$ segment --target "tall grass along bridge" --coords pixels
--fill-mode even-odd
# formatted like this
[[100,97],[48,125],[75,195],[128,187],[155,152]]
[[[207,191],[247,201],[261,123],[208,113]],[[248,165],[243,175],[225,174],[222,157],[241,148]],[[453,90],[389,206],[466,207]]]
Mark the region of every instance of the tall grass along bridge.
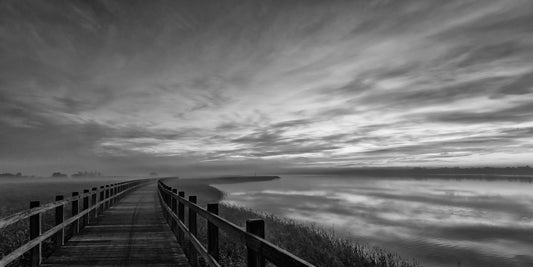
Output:
[[[248,219],[244,229],[218,216],[218,203],[208,204],[205,209],[197,204],[197,197],[192,195],[185,199],[185,192],[167,186],[161,180],[145,179],[117,183],[93,188],[82,193],[73,192],[71,197],[66,198],[62,195],[56,196],[56,201],[42,205],[37,201],[30,201],[30,208],[7,217],[0,219],[0,231],[8,226],[29,219],[29,241],[1,258],[0,266],[17,266],[22,265],[37,266],[209,266],[213,267],[220,266],[219,245],[219,232],[223,231],[227,237],[246,246],[247,266],[262,267],[267,260],[277,266],[314,266],[265,240],[264,221],[259,219]],[[206,242],[201,242],[198,233],[198,217],[206,224]],[[43,232],[43,215],[54,212],[50,227]]]

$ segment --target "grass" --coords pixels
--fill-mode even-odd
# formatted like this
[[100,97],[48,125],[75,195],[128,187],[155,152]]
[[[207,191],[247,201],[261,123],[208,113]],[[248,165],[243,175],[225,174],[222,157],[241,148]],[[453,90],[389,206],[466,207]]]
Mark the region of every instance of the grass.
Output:
[[[413,267],[421,265],[414,260],[408,260],[403,258],[395,253],[379,248],[357,243],[337,235],[333,231],[314,225],[300,222],[268,214],[261,214],[245,208],[222,204],[218,207],[220,216],[242,227],[244,226],[247,219],[260,218],[265,221],[265,233],[266,239],[276,245],[317,266],[323,266],[334,267],[338,266],[385,267]],[[172,187],[176,187],[190,195],[197,195],[199,204],[203,206],[207,203],[218,202],[223,197],[223,193],[208,184],[227,183],[227,181],[210,179],[205,181],[199,180],[169,180],[165,182]],[[246,266],[246,249],[244,245],[233,241],[231,237],[221,232],[220,249],[222,266]],[[206,245],[206,221],[199,217],[198,221],[199,229],[199,239]]]

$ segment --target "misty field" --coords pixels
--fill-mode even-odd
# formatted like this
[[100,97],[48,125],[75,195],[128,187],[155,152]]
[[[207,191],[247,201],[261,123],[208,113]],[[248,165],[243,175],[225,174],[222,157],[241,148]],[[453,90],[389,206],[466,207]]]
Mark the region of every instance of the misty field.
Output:
[[[29,208],[29,201],[39,201],[43,204],[55,201],[55,195],[64,195],[66,199],[73,192],[82,193],[84,189],[89,189],[116,182],[122,181],[125,179],[99,177],[95,178],[27,178],[23,177],[9,178],[0,178],[0,218],[8,216],[12,214]],[[29,241],[28,227],[28,220],[23,220],[0,230],[0,258]],[[54,222],[54,211],[52,210],[44,213],[42,218],[43,232],[51,228]],[[43,255],[50,254],[53,249],[51,240],[47,240],[43,245]],[[10,266],[17,266],[24,265],[27,259],[23,256],[17,261],[13,262]],[[65,206],[65,216],[70,217],[70,207]],[[69,233],[68,228],[65,233]]]

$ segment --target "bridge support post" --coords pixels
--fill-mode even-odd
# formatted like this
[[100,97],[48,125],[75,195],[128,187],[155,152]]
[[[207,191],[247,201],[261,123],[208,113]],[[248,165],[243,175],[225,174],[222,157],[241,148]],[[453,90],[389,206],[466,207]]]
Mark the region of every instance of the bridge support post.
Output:
[[[260,219],[251,219],[246,221],[246,230],[247,232],[262,238],[266,237],[265,236],[265,227],[264,220]],[[263,256],[255,251],[247,247],[247,267],[265,267],[265,260]]]
[[[169,192],[165,191],[164,192],[164,201],[166,205],[167,203],[167,206],[171,206],[170,197]],[[173,189],[170,187],[165,187],[166,190],[170,191]]]
[[[161,204],[166,204],[167,198],[167,194],[168,194],[165,190],[164,192],[165,187],[161,186],[163,190],[161,191],[162,199],[163,200],[159,200],[163,203]],[[169,212],[165,212],[164,213],[163,212],[164,218],[167,222],[167,223],[169,222],[168,218],[169,220]]]
[[[188,219],[188,227],[189,231],[192,235],[196,237],[197,235],[197,216],[195,211],[189,208]],[[189,241],[188,244],[189,255],[188,256],[189,262],[192,267],[196,267],[199,266],[197,253],[192,243],[192,241]],[[197,202],[197,197],[195,196],[189,196],[189,202],[196,204]]]
[[[104,186],[100,186],[99,200],[100,202],[104,200],[104,196],[105,192],[104,190]],[[102,214],[104,210],[104,203],[101,203],[98,209],[99,210],[98,214]]]
[[[208,220],[207,225],[207,234],[208,252],[215,260],[219,261],[219,234],[218,227],[210,222]],[[218,215],[219,210],[218,203],[212,203],[207,205],[207,211],[215,215]]]
[[[171,196],[170,195],[171,205],[171,209],[174,214],[177,214],[177,200]],[[173,217],[169,216],[169,217],[171,221],[171,231],[176,235],[178,229],[177,224]],[[172,189],[172,191],[175,195],[177,193],[177,189],[173,188],[175,189]]]
[[113,203],[113,207],[116,203],[117,205],[117,184],[112,184],[114,185],[110,188],[113,190],[111,190],[113,198],[111,200],[112,205]]
[[[71,215],[74,216],[78,214],[79,212],[79,201],[80,200],[76,199],[71,202]],[[79,233],[80,227],[80,223],[79,218],[72,223],[72,235]],[[79,193],[77,192],[72,192],[72,197],[78,197]]]
[[92,224],[96,223],[97,213],[96,202],[97,204],[97,188],[95,187],[92,188],[91,202],[90,207],[93,208],[94,208],[90,214],[91,214],[90,219],[89,219]]
[[109,185],[106,185],[105,188],[105,199],[106,199],[105,203],[104,208],[106,211],[109,207],[110,206],[108,198],[109,198],[110,194],[110,192]]
[[109,207],[113,206],[114,204],[114,184],[110,184],[109,191],[109,196],[110,198],[109,203]]
[[[55,208],[55,224],[56,226],[61,224],[64,220],[64,205],[61,205]],[[63,246],[65,241],[64,228],[60,229],[55,235],[55,245],[58,247]],[[64,195],[57,195],[55,199],[56,201],[60,201],[64,199]]]
[[[91,192],[87,189],[84,189],[83,194],[84,192],[83,202],[83,206],[82,211],[86,211],[89,207],[89,192]],[[82,229],[87,225],[88,225],[89,220],[89,216],[90,215],[86,214],[82,216],[82,223],[81,227]]]
[[[30,216],[29,221],[29,230],[30,240],[39,237],[41,234],[41,213]],[[30,266],[39,266],[41,263],[41,258],[42,246],[40,242],[39,244],[30,250]],[[30,208],[40,207],[40,201],[30,201]]]
[[[180,202],[179,204],[178,202],[178,217],[181,223],[185,224],[184,216],[185,212],[185,208],[184,204]],[[183,245],[184,241],[184,232],[180,229],[178,229],[178,240],[181,245]],[[183,191],[178,192],[178,194],[179,197],[184,198],[185,196],[185,192]]]
[[113,184],[113,195],[112,204],[114,205],[118,202],[117,195],[117,184]]

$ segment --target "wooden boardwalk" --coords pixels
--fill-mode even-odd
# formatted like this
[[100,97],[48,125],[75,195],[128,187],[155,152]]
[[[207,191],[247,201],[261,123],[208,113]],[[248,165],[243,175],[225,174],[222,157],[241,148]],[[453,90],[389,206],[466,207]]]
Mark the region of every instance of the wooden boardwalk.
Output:
[[95,225],[89,225],[84,228],[79,235],[73,236],[66,244],[43,261],[42,266],[190,266],[184,253],[163,217],[158,199],[156,182],[154,181],[127,194],[120,202],[104,212]]
[[[30,201],[30,208],[0,219],[0,229],[29,218],[29,240],[0,259],[0,267],[11,263],[18,264],[17,259],[27,254],[28,266],[194,266],[221,267],[220,261],[221,255],[220,250],[219,231],[223,231],[231,239],[246,246],[246,267],[265,267],[267,260],[276,266],[307,267],[315,266],[266,240],[265,239],[265,224],[263,219],[247,219],[245,228],[238,226],[218,215],[219,203],[208,203],[206,208],[199,206],[195,195],[189,195],[187,200],[184,192],[166,185],[162,180],[139,179],[115,183],[83,190],[83,195],[72,191],[72,197],[66,198],[62,195],[56,195],[56,201],[41,205],[39,201]],[[43,213],[54,210],[55,224],[43,232],[42,221]],[[198,217],[202,218],[206,224],[207,243],[203,243],[198,240]],[[52,241],[58,249],[45,260],[42,251],[43,243]],[[65,243],[64,231],[72,231],[73,236]],[[71,206],[68,218],[64,215],[66,206]],[[185,252],[181,249],[180,243],[188,248]],[[78,228],[79,222],[86,226]]]

